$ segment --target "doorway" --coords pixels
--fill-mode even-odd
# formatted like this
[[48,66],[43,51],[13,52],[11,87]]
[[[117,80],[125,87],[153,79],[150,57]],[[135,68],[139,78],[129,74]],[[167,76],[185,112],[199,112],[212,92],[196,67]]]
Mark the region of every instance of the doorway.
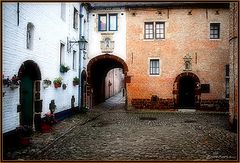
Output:
[[175,107],[186,108],[195,108],[199,106],[201,97],[200,82],[198,76],[193,73],[189,72],[185,72],[180,74],[176,77],[176,78],[173,84],[173,97],[174,105]]
[[20,87],[20,92],[21,104],[23,109],[21,115],[22,115],[21,118],[22,124],[25,125],[32,126],[33,124],[33,80],[29,77],[31,76],[27,75],[23,77],[22,76]]
[[42,109],[42,102],[40,99],[40,85],[41,75],[40,70],[38,66],[35,62],[31,60],[28,60],[23,63],[22,64],[19,70],[18,75],[21,81],[20,84],[20,103],[21,107],[20,118],[20,124],[35,127],[38,131],[39,125],[39,121],[41,117],[42,116],[38,113],[41,113]]
[[188,76],[185,76],[181,78],[179,82],[179,106],[182,107],[194,107],[195,105],[195,82],[193,78]]

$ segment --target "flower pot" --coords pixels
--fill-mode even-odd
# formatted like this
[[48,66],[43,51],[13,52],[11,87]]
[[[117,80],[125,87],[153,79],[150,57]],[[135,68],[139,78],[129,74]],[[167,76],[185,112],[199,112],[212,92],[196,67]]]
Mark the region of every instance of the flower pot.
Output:
[[73,86],[79,85],[79,82],[74,82],[73,80]]
[[20,145],[26,146],[31,144],[30,138],[31,139],[30,137],[20,137]]
[[44,133],[49,133],[51,129],[51,126],[50,125],[46,123],[42,123],[41,126],[41,131]]
[[54,87],[57,88],[61,87],[61,83],[56,83],[55,82]]

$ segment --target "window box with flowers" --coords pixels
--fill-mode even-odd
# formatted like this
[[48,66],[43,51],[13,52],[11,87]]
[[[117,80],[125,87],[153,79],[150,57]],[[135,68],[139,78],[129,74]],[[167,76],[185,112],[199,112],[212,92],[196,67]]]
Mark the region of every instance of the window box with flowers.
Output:
[[70,70],[69,66],[64,66],[66,65],[62,64],[60,66],[60,71],[61,73],[65,73],[69,71]]
[[6,86],[11,88],[12,89],[18,88],[20,84],[20,80],[18,76],[15,74],[10,80],[9,77],[5,79],[3,75],[3,84]]
[[74,77],[73,80],[73,86],[79,85],[80,83],[80,79],[78,77]]
[[61,87],[62,83],[62,78],[60,77],[56,78],[55,78],[53,82],[54,83],[54,87],[57,88]]

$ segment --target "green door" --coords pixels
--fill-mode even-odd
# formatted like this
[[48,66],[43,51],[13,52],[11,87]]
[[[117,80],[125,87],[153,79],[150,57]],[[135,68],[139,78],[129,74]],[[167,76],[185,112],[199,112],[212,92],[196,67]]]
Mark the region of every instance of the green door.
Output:
[[21,85],[20,89],[21,93],[21,102],[22,108],[21,121],[22,125],[26,125],[33,126],[33,80],[28,76],[24,76],[21,81]]

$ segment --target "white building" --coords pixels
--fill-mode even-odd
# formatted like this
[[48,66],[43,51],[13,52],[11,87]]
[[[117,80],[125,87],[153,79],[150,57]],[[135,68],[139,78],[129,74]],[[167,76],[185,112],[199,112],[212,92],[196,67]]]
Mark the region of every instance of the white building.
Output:
[[[122,68],[122,73],[126,74],[127,68],[125,63],[126,59],[126,14],[125,7],[120,5],[114,7],[114,3],[100,3],[96,2],[91,4],[91,8],[89,12],[89,26],[88,31],[89,35],[88,40],[90,40],[88,46],[89,48],[87,62],[87,72],[89,88],[92,91],[86,91],[93,93],[87,95],[91,97],[93,104],[97,104],[104,101],[110,95],[109,90],[110,89],[108,84],[109,80],[107,74],[110,71],[115,68]],[[104,82],[106,78],[107,82]],[[119,82],[118,86],[120,86]]]
[[[80,77],[80,81],[86,78],[84,65],[85,63],[83,58],[87,55],[87,51],[79,50],[78,42],[81,36],[87,36],[87,32],[83,29],[88,26],[87,13],[86,9],[79,3],[18,3],[2,2],[3,25],[2,27],[3,33],[2,42],[3,58],[3,70],[4,80],[3,91],[2,130],[5,133],[13,130],[20,125],[30,125],[38,129],[39,121],[46,113],[50,112],[49,105],[53,99],[56,106],[55,115],[59,118],[70,113],[70,108],[74,105],[76,107],[79,103],[83,104],[81,95],[84,95],[84,89],[79,89],[79,87],[73,85],[73,77]],[[14,81],[8,86],[7,77],[11,80],[14,75],[18,76],[19,85],[13,85]],[[62,78],[62,87],[55,88],[53,82],[58,77]],[[60,65],[62,64],[69,67],[69,71],[64,73],[60,72]],[[44,81],[51,81],[51,83]],[[74,97],[75,101],[71,98]]]

